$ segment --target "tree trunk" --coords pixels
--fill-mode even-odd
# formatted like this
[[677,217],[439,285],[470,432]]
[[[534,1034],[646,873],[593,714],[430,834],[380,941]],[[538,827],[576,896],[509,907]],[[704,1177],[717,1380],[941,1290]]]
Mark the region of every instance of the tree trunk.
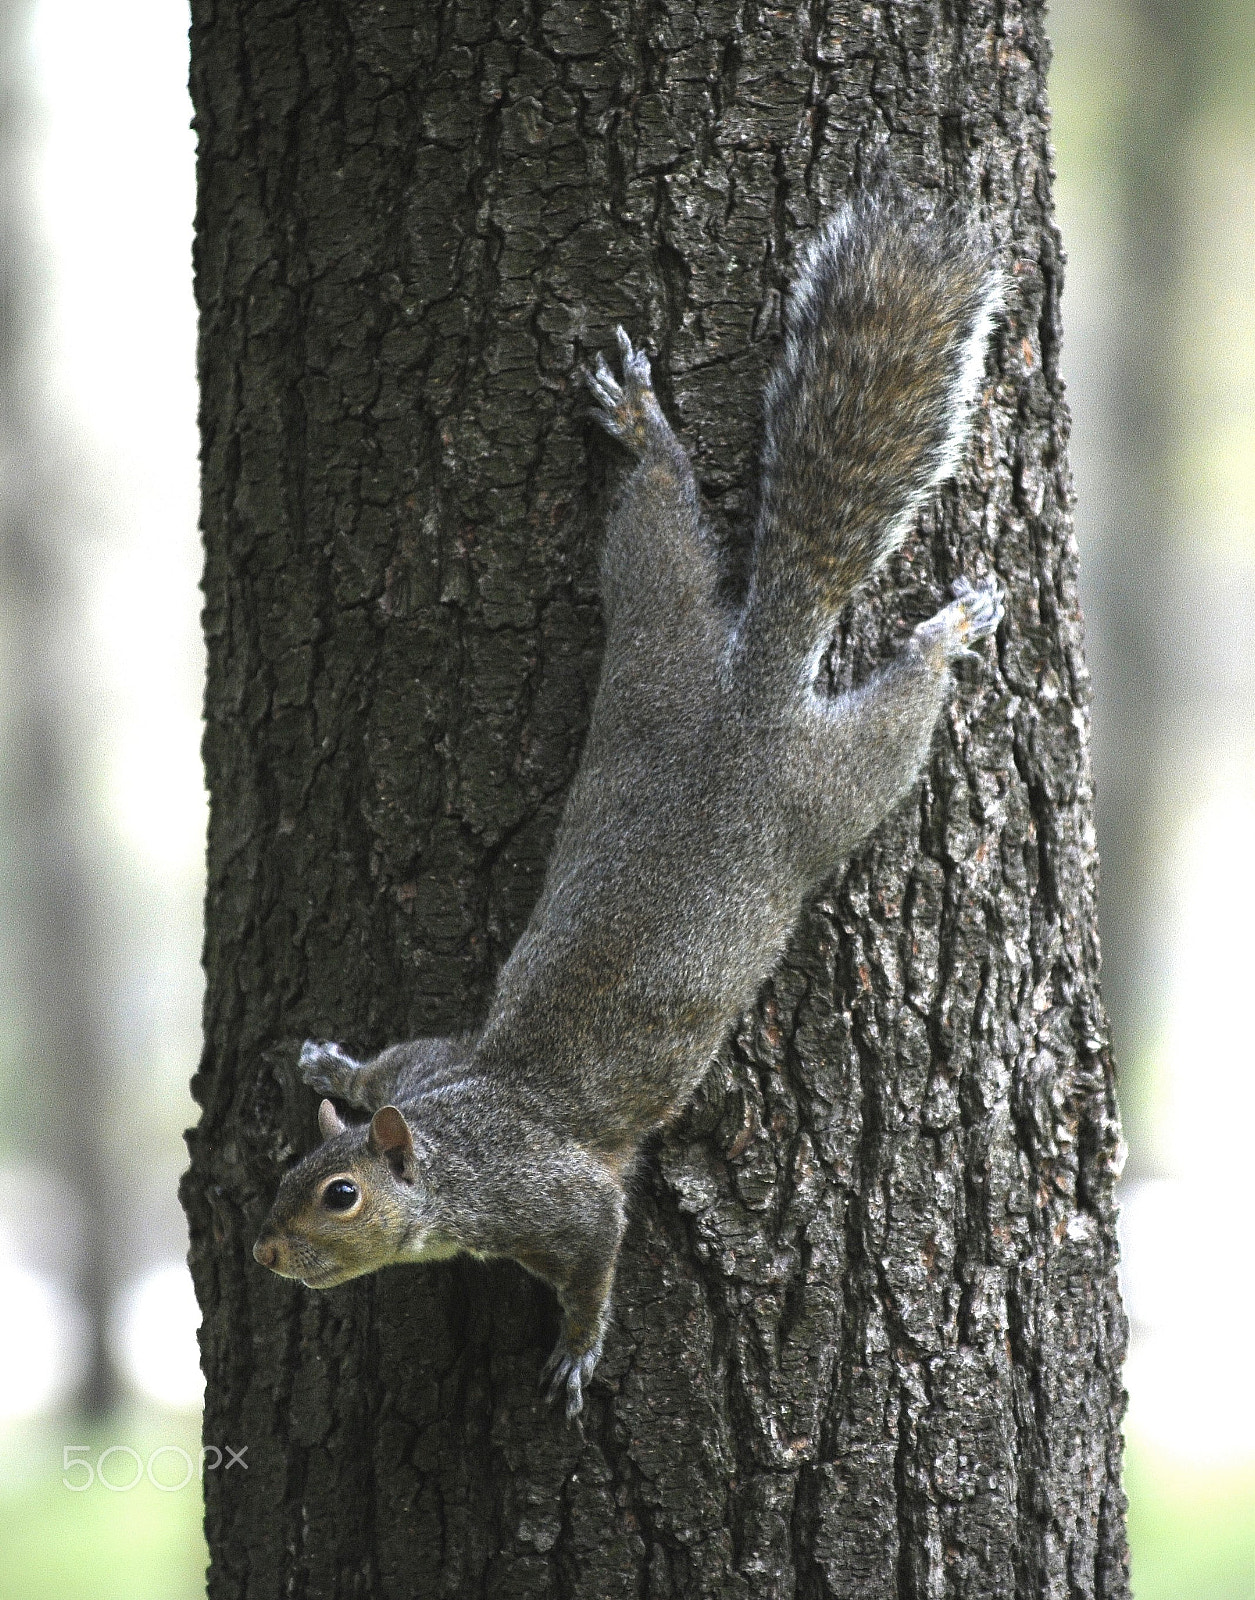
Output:
[[[1127,1595],[1119,1432],[1122,1344],[1112,1192],[1121,1141],[1097,978],[1087,706],[1058,369],[1060,252],[1051,218],[1041,5],[931,0],[762,10],[721,4],[492,6],[195,0],[192,75],[201,141],[197,260],[202,346],[210,826],[206,1041],[187,1195],[203,1321],[207,1443],[247,1448],[247,1468],[206,1473],[212,1596],[905,1597]],[[536,1380],[557,1328],[553,1296],[511,1264],[411,1267],[315,1295],[257,1268],[249,1250],[283,1164],[315,1141],[315,1105],[291,1071],[303,1036],[330,1036],[359,1049],[475,1023],[535,897],[597,679],[595,550],[620,461],[579,415],[578,367],[623,324],[653,350],[661,397],[694,454],[714,519],[735,540],[752,490],[758,401],[796,248],[887,140],[896,171],[986,214],[1009,268],[1009,324],[997,340],[998,378],[963,475],[848,619],[839,674],[857,680],[939,602],[951,577],[997,569],[1009,595],[998,660],[961,684],[924,783],[821,898],[683,1121],[646,1153],[616,1291],[614,1325],[579,1429],[543,1406]]]

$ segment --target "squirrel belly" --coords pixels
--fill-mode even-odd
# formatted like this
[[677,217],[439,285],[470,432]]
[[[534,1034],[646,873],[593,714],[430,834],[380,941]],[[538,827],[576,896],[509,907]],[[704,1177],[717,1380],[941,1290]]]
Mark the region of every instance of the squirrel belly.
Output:
[[[915,783],[952,681],[951,664],[996,630],[1003,611],[996,586],[955,581],[952,601],[916,628],[904,649],[859,689],[835,695],[818,678],[842,606],[907,533],[917,508],[960,460],[1002,286],[982,239],[954,217],[864,196],[833,217],[807,250],[786,309],[784,343],[767,391],[759,508],[744,599],[729,605],[717,546],[704,525],[692,465],[655,399],[648,361],[620,329],[621,381],[600,357],[588,380],[598,421],[638,458],[611,516],[600,566],[607,643],[589,730],[534,913],[501,973],[482,1029],[454,1040],[409,1041],[361,1064],[332,1044],[306,1044],[300,1071],[321,1094],[322,1145],[285,1176],[254,1253],[272,1271],[324,1288],[395,1262],[437,1259],[460,1250],[515,1259],[556,1289],[564,1321],[546,1376],[573,1416],[601,1351],[625,1212],[625,1177],[645,1134],[683,1109],[728,1029],[775,965],[809,895]],[[346,1122],[333,1101],[368,1113],[368,1122]]]

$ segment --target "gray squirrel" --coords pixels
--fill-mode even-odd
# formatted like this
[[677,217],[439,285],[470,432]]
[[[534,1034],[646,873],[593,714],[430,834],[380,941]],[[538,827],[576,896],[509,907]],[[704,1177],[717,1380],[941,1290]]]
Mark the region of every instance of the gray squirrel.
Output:
[[[606,645],[592,718],[535,910],[500,974],[484,1025],[465,1036],[399,1043],[360,1065],[334,1044],[306,1042],[299,1059],[303,1080],[320,1094],[321,1145],[285,1175],[253,1254],[275,1273],[324,1289],[392,1263],[436,1260],[459,1252],[514,1259],[557,1290],[563,1326],[545,1375],[572,1418],[601,1352],[625,1212],[625,1184],[644,1137],[684,1109],[726,1033],[775,965],[806,901],[915,782],[952,683],[951,664],[996,629],[1003,612],[996,585],[953,584],[954,601],[917,626],[902,651],[859,689],[833,694],[820,672],[843,604],[901,541],[930,492],[957,469],[1003,284],[975,230],[921,202],[864,195],[840,209],[809,243],[785,309],[783,344],[767,389],[760,489],[746,591],[729,602],[688,456],[657,404],[648,361],[620,328],[621,381],[600,356],[587,380],[599,422],[637,458],[611,517],[600,564]],[[333,1102],[367,1114],[348,1121]]]

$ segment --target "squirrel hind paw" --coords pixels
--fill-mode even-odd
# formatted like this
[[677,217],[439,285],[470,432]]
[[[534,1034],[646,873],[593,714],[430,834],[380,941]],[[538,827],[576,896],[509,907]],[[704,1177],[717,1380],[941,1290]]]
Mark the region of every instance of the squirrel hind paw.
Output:
[[644,448],[650,424],[657,410],[649,361],[643,350],[635,349],[623,328],[617,327],[616,338],[620,352],[623,377],[622,384],[614,377],[602,353],[598,353],[592,368],[584,371],[584,381],[595,402],[590,409],[592,416],[617,440],[638,453]]

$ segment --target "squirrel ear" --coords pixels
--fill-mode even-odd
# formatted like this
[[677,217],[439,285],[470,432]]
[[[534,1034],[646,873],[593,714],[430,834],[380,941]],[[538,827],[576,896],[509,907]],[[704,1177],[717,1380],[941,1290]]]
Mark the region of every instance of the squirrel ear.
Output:
[[411,1131],[402,1113],[395,1106],[387,1105],[375,1112],[371,1122],[368,1145],[373,1152],[384,1157],[399,1176],[411,1177],[414,1166],[414,1145]]
[[324,1142],[344,1132],[346,1125],[333,1104],[329,1099],[323,1099],[319,1105],[318,1116],[319,1129]]

